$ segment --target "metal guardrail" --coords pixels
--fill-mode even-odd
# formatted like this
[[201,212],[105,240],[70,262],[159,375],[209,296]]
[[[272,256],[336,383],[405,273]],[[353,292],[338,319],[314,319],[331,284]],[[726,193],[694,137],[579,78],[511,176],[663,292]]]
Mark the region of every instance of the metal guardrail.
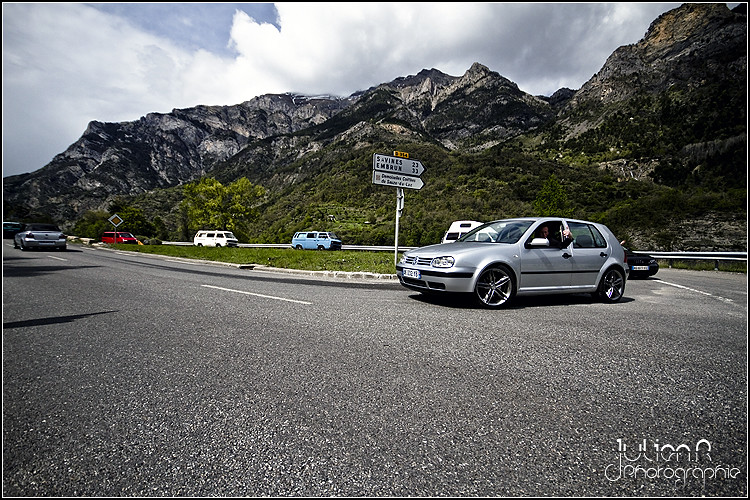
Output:
[[671,268],[674,260],[705,260],[714,261],[714,270],[718,270],[720,261],[742,261],[747,262],[747,252],[660,252],[634,251],[631,253],[648,255],[656,259],[667,260],[669,268]]

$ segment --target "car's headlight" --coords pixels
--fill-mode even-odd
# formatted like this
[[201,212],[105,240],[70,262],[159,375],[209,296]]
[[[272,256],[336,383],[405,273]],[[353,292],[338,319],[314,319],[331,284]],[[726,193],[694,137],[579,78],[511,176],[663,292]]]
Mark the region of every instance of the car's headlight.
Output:
[[445,256],[441,257],[435,258],[431,261],[431,267],[444,268],[449,268],[453,266],[455,262],[454,258],[450,256]]

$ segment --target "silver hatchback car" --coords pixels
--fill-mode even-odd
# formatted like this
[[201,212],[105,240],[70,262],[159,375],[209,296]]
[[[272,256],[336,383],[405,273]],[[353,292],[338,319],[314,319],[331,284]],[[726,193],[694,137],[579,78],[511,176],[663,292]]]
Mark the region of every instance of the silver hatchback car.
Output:
[[493,308],[507,306],[515,296],[569,293],[592,293],[606,302],[618,302],[623,296],[628,275],[625,251],[611,231],[603,224],[564,218],[547,217],[543,218],[523,218],[494,221],[476,228],[455,242],[422,247],[405,253],[397,266],[397,274],[402,286],[425,293],[473,293],[482,305]]
[[20,231],[14,235],[14,248],[19,248],[22,250],[32,249],[49,248],[60,250],[67,250],[67,236],[61,231],[57,225],[41,223],[30,223],[24,225]]

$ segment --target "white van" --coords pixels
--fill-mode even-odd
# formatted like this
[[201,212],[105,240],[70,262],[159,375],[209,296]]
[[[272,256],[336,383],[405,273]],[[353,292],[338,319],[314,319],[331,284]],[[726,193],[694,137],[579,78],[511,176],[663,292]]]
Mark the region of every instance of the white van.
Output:
[[238,241],[231,231],[220,230],[199,230],[194,237],[194,246],[227,247],[238,247]]
[[441,243],[453,242],[471,230],[484,224],[483,222],[465,220],[463,221],[455,221],[453,222],[444,236]]

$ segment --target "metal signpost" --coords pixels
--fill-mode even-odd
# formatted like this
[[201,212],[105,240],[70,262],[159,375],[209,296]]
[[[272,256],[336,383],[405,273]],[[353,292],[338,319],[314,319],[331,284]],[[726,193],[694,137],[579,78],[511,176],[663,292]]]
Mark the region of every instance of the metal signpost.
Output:
[[425,169],[421,162],[417,160],[409,159],[409,153],[394,151],[393,156],[373,154],[373,176],[371,181],[375,184],[396,187],[396,193],[397,197],[396,204],[395,247],[394,261],[398,264],[398,244],[399,222],[404,206],[404,188],[420,190],[425,185],[420,176]]

